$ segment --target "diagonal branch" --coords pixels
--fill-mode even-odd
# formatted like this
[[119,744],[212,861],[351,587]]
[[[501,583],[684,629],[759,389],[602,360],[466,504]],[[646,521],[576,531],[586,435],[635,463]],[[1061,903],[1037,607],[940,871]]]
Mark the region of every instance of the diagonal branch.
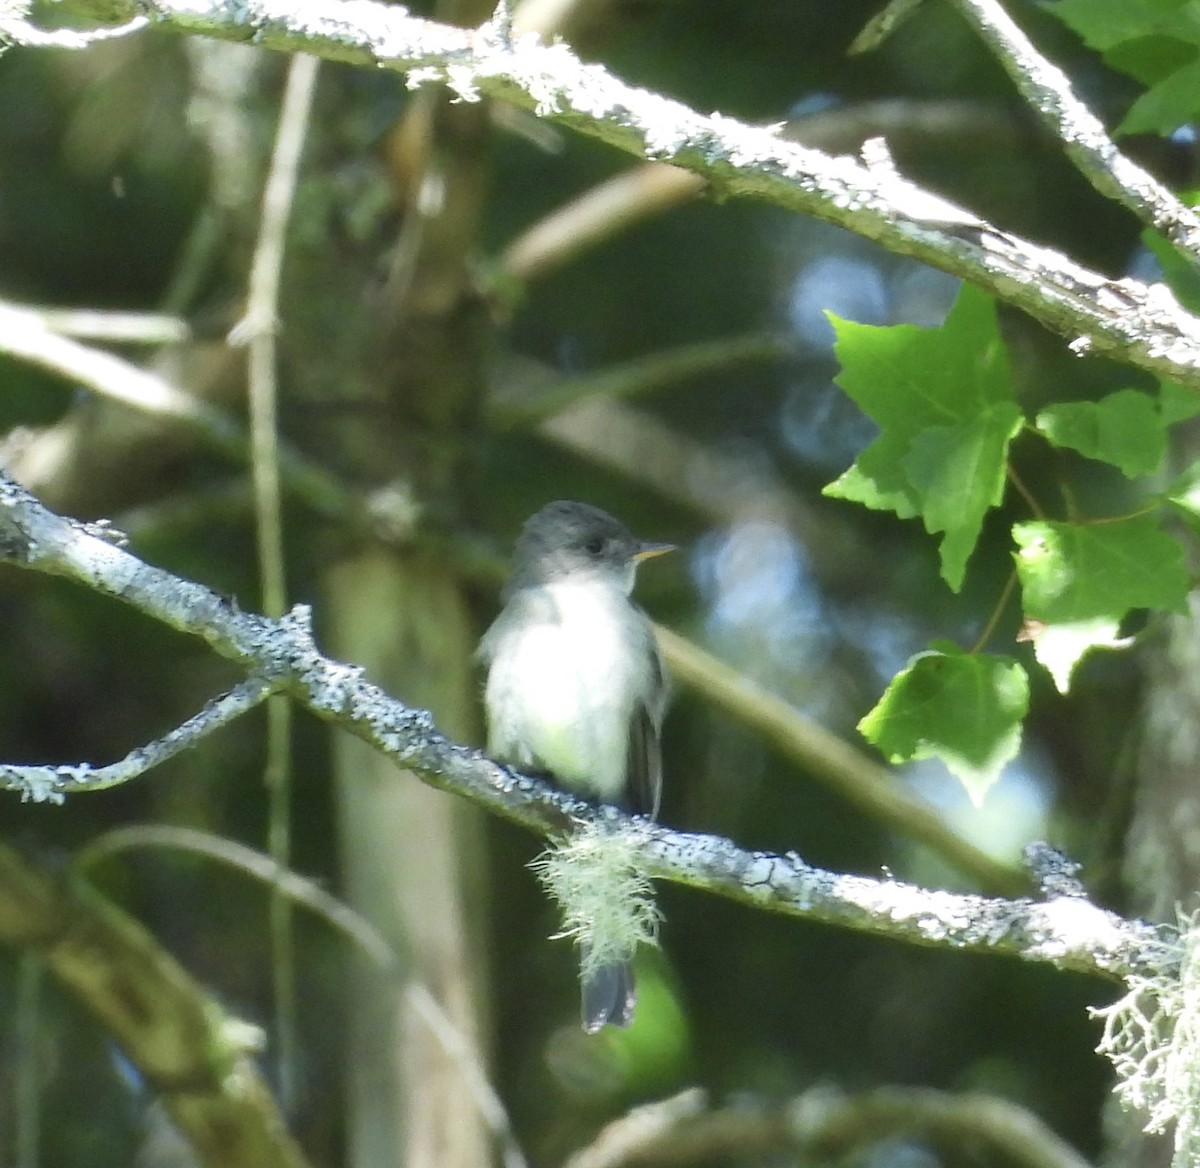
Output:
[[0,764],[0,786],[20,790],[33,801],[62,802],[67,794],[108,789],[130,781],[170,758],[195,745],[202,739],[258,705],[272,693],[273,685],[261,678],[252,675],[227,693],[210,701],[196,714],[162,737],[137,748],[115,763],[97,767],[84,763],[57,766]]
[[816,216],[975,283],[1025,311],[1078,347],[1112,356],[1153,373],[1200,388],[1200,323],[1183,309],[1165,287],[1131,279],[1111,280],[1056,252],[997,229],[884,168],[872,168],[850,157],[835,157],[784,139],[776,128],[749,125],[719,114],[704,116],[681,103],[622,82],[598,65],[582,63],[565,45],[541,45],[532,36],[513,42],[498,27],[466,30],[414,17],[404,9],[367,0],[333,0],[303,7],[286,0],[146,0],[140,7],[159,28],[254,43],[274,50],[308,52],[330,59],[408,73],[410,87],[442,82],[464,102],[487,96],[503,100],[638,157],[668,162],[702,176],[718,195],[746,196]]
[[20,486],[0,477],[0,561],[66,577],[121,600],[173,628],[201,637],[219,654],[236,661],[265,683],[286,693],[311,712],[355,734],[427,782],[541,834],[558,834],[579,822],[601,819],[640,834],[649,874],[759,908],[921,944],[1010,954],[1072,970],[1119,978],[1136,969],[1170,970],[1178,960],[1169,935],[1144,922],[1126,920],[1093,905],[1070,889],[1044,900],[993,898],[925,890],[899,882],[825,872],[805,864],[797,855],[748,851],[721,837],[679,832],[584,803],[537,780],[499,766],[477,751],[450,741],[436,731],[427,712],[404,705],[364,679],[361,670],[323,657],[313,641],[307,609],[298,608],[279,622],[241,611],[209,590],[151,566],[79,525],[52,513]]
[[[663,636],[661,645],[673,675],[721,708],[767,735],[788,757],[889,826],[917,838],[988,890],[1011,893],[1024,886],[1019,873],[964,840],[933,810],[889,780],[876,764],[770,695],[756,689],[714,657],[681,638]],[[38,311],[0,302],[0,348],[76,379],[93,391],[153,416],[174,418],[189,426],[196,437],[218,451],[244,460],[249,442],[236,419],[117,356],[57,335]],[[595,400],[640,388],[643,381],[694,371],[720,358],[766,356],[777,342],[750,339],[688,347],[561,384],[546,393],[551,407],[574,400],[573,412],[549,421],[554,439],[573,446],[571,418],[578,416],[581,395],[606,410],[603,425],[584,427],[590,435],[600,431],[615,439],[610,449],[625,458],[651,444],[656,457],[636,460],[639,468],[661,467],[663,447],[646,416],[623,421],[614,415],[611,400]],[[386,542],[407,545],[416,537],[431,542],[430,533],[416,530],[406,507],[394,507],[387,488],[366,500],[285,442],[279,443],[280,467],[286,487],[320,514],[337,519],[345,528],[372,533]],[[496,583],[504,568],[496,556],[460,537],[447,550],[463,572]],[[489,413],[494,425],[523,424],[540,416],[546,403],[541,396],[519,407],[497,400]],[[713,455],[692,450],[687,457],[712,462]],[[808,532],[808,539],[831,540],[831,532]],[[721,482],[726,473],[711,469],[705,478]],[[25,785],[42,782],[47,780],[29,775]]]
[[978,31],[1036,114],[1058,139],[1079,170],[1099,192],[1130,209],[1144,223],[1160,231],[1195,263],[1200,263],[1200,219],[1194,211],[1117,148],[1100,121],[1075,94],[1068,78],[1059,68],[1041,56],[997,0],[956,0],[956,7]]

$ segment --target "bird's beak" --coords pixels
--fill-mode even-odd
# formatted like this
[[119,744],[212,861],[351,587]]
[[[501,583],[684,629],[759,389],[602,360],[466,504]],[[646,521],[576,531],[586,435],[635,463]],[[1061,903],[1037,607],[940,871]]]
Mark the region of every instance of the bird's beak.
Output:
[[676,545],[665,543],[642,543],[633,556],[634,561],[639,562],[669,553],[676,550]]

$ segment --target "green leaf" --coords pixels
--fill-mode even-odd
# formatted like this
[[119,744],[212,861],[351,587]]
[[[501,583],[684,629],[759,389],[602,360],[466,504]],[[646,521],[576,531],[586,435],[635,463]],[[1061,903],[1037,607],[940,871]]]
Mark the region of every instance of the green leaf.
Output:
[[922,501],[921,510],[926,530],[931,534],[945,532],[940,548],[941,575],[955,592],[961,588],[968,559],[975,546],[987,511],[1001,502],[1005,484],[1005,465],[1008,445],[1022,427],[1023,415],[1014,402],[1000,402],[957,426],[927,429],[915,438],[902,465]]
[[859,731],[882,751],[891,763],[938,757],[963,782],[974,803],[979,804],[1004,767],[1019,752],[1022,722],[1029,704],[1029,681],[1023,666],[1010,658],[968,653],[942,642],[939,648],[916,655],[893,680],[874,709],[859,722]]
[[986,511],[1001,500],[1007,447],[1020,425],[1005,347],[1000,339],[993,302],[981,291],[964,285],[944,324],[935,330],[908,325],[888,327],[869,326],[832,318],[837,336],[835,351],[842,367],[836,381],[879,426],[881,433],[841,477],[824,489],[826,494],[897,514],[901,518],[921,517],[930,533],[945,532],[941,547],[943,576],[951,587],[959,590]]
[[1059,0],[1053,4],[1043,6],[1042,10],[1057,17],[1079,34],[1090,47],[1105,52],[1126,41],[1153,35],[1173,35],[1183,39],[1195,39],[1200,36],[1200,24],[1189,0]]
[[[1190,258],[1186,257],[1158,232],[1148,228],[1141,233],[1141,243],[1155,256],[1162,270],[1162,277],[1181,304],[1195,315],[1200,309],[1200,278]],[[1187,198],[1181,196],[1190,206],[1195,204]],[[1194,396],[1200,398],[1194,391],[1189,391]]]
[[1134,78],[1146,86],[1151,86],[1191,63],[1195,59],[1196,46],[1173,36],[1151,34],[1137,36],[1115,45],[1104,53],[1105,62],[1112,68]]
[[1189,0],[1060,0],[1053,4],[1043,6],[1043,10],[1058,17],[1077,32],[1089,46],[1101,51],[1107,65],[1136,79],[1150,88],[1133,105],[1116,131],[1121,134],[1148,132],[1169,134],[1182,125],[1194,120],[1200,107],[1200,59],[1195,48],[1200,44],[1200,7]]
[[829,496],[859,503],[871,509],[891,511],[904,520],[919,515],[919,498],[904,473],[903,461],[912,440],[910,436],[900,433],[886,433],[875,440],[859,455],[854,464],[836,480],[825,487],[822,492]]
[[1097,402],[1068,402],[1051,406],[1038,414],[1034,427],[1054,445],[1073,449],[1088,457],[1107,462],[1117,467],[1130,479],[1149,474],[1160,468],[1166,449],[1166,423],[1155,400],[1148,395],[1131,389],[1114,392]]
[[1200,412],[1200,394],[1194,389],[1183,386],[1175,382],[1163,380],[1159,386],[1159,407],[1164,423],[1168,426],[1193,417]]
[[1195,120],[1200,107],[1200,59],[1193,55],[1192,61],[1155,83],[1134,102],[1113,133],[1122,135],[1129,134],[1150,133],[1168,136],[1181,126]]
[[1089,648],[1115,645],[1121,621],[1134,609],[1147,608],[1182,612],[1189,584],[1182,546],[1162,530],[1154,517],[1145,515],[1117,521],[1079,525],[1042,521],[1019,523],[1012,529],[1018,548],[1016,562],[1037,660],[1050,672],[1060,692],[1067,692],[1074,667]]

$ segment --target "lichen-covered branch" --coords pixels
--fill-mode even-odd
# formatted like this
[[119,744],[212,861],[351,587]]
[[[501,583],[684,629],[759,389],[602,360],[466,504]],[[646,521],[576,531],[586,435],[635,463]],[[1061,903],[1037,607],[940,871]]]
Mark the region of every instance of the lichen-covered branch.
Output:
[[[957,835],[936,812],[888,780],[875,763],[761,690],[693,644],[660,629],[661,646],[674,678],[770,738],[786,755],[800,760],[809,771],[887,825],[923,842],[993,892],[1019,891],[1020,875]],[[0,301],[0,350],[61,373],[100,394],[149,415],[178,421],[216,451],[243,460],[248,454],[248,440],[236,419],[117,356],[55,333],[41,311]],[[517,411],[499,400],[489,410],[490,421],[497,426],[525,424],[572,400],[606,398],[628,392],[630,387],[736,356],[752,357],[776,352],[777,340],[753,339],[693,346],[647,361],[637,362],[553,387]],[[409,544],[417,533],[410,501],[395,505],[388,488],[366,500],[284,442],[279,451],[283,482],[291,493],[325,516],[389,542]],[[482,579],[497,580],[504,568],[495,556],[468,549],[468,541],[458,540],[451,550],[459,567]],[[616,434],[610,419],[603,430]]]
[[[1113,280],[990,224],[905,180],[889,168],[872,167],[851,157],[834,157],[783,138],[776,128],[749,125],[719,114],[702,115],[679,102],[623,82],[598,65],[582,63],[565,45],[542,45],[532,37],[511,41],[501,26],[466,30],[421,19],[401,8],[367,0],[330,0],[320,5],[297,5],[287,0],[146,0],[137,6],[157,28],[218,37],[406,73],[411,86],[442,82],[464,102],[485,96],[503,100],[638,157],[667,162],[700,175],[717,194],[755,198],[819,217],[982,286],[1073,341],[1077,349],[1103,353],[1162,376],[1200,388],[1200,323],[1180,306],[1168,289],[1129,278]],[[113,0],[93,0],[97,18],[113,19]],[[76,0],[76,7],[88,12],[88,0]]]
[[83,763],[64,765],[0,764],[0,786],[20,790],[35,801],[61,802],[67,794],[106,789],[128,782],[184,750],[261,703],[272,691],[272,684],[252,675],[227,693],[211,700],[196,714],[160,738],[136,748],[119,761],[101,767]]
[[[299,608],[278,622],[240,610],[208,589],[146,564],[87,527],[55,515],[17,484],[0,477],[0,561],[67,577],[128,603],[157,620],[205,640],[218,654],[240,663],[259,684],[286,693],[311,712],[355,734],[432,785],[467,798],[495,813],[543,834],[559,834],[579,821],[603,818],[641,834],[649,874],[761,908],[926,945],[1006,953],[1068,969],[1120,978],[1136,971],[1167,971],[1178,961],[1170,937],[1144,922],[1124,920],[1091,904],[1070,886],[1043,899],[1002,899],[926,890],[895,881],[829,873],[809,866],[797,856],[748,851],[721,837],[678,832],[666,827],[628,820],[611,807],[599,810],[533,779],[499,766],[475,750],[450,741],[436,731],[427,712],[403,705],[366,680],[359,669],[322,656],[312,637],[307,611]],[[24,788],[17,773],[7,783],[32,796],[46,795],[44,787]]]
[[1200,261],[1200,219],[1175,194],[1117,149],[1101,122],[1075,94],[1066,74],[1038,53],[1019,27],[996,0],[956,0],[956,7],[974,25],[1038,117],[1057,138],[1082,174],[1103,194],[1133,211],[1145,224],[1160,231],[1196,263]]

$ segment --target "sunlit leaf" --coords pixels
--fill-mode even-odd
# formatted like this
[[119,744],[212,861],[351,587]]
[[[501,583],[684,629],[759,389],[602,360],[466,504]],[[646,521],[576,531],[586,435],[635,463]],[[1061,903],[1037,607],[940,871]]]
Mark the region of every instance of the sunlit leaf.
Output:
[[1161,529],[1156,518],[1145,515],[1117,521],[1081,525],[1042,521],[1019,523],[1012,529],[1018,548],[1016,559],[1027,619],[1036,623],[1037,633],[1031,637],[1038,661],[1048,669],[1060,691],[1067,692],[1074,667],[1089,648],[1115,645],[1121,623],[1131,611],[1144,607],[1182,612],[1189,583],[1181,544]]
[[959,589],[986,512],[1002,499],[1007,446],[1020,427],[1021,414],[1014,401],[1007,354],[998,332],[994,305],[984,293],[965,285],[941,328],[932,329],[908,325],[877,327],[834,319],[840,385],[880,427],[880,435],[825,493],[908,518],[920,516],[931,533],[945,533],[941,548],[943,577],[952,588]]
[[935,649],[916,655],[893,680],[873,710],[859,724],[859,730],[894,763],[937,757],[962,781],[974,802],[980,803],[1005,766],[1020,748],[1022,722],[1029,706],[1029,683],[1024,667],[1010,658],[968,653],[944,642]]

